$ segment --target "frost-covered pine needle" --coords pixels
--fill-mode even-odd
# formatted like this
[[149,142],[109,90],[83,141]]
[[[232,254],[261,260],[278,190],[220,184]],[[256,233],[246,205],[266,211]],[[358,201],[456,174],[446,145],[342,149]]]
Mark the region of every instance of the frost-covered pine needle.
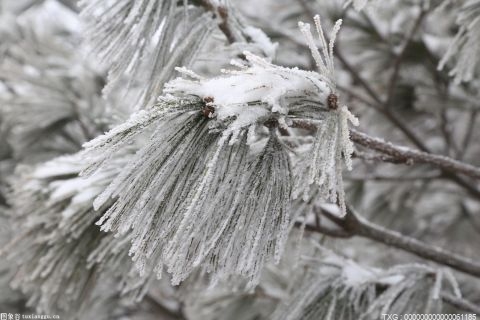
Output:
[[[352,148],[348,135],[347,119],[355,119],[346,108],[332,109],[329,100],[333,87],[333,38],[329,48],[325,49],[324,74],[277,66],[246,51],[246,65],[236,70],[224,70],[224,75],[207,79],[184,68],[176,69],[190,79],[178,78],[167,83],[165,89],[166,95],[160,98],[158,105],[135,114],[126,122],[86,144],[85,154],[88,164],[85,174],[89,174],[109,161],[109,157],[131,143],[139,148],[135,157],[95,201],[96,208],[113,199],[113,204],[98,222],[104,230],[124,234],[132,230],[133,239],[130,252],[141,274],[152,263],[160,273],[164,264],[172,275],[174,284],[181,282],[198,266],[214,272],[213,281],[236,274],[247,277],[252,285],[256,283],[263,264],[270,260],[279,261],[288,232],[291,180],[288,154],[276,135],[277,126],[286,126],[293,120],[299,119],[314,122],[327,131],[323,134],[335,147],[328,149],[316,147],[315,155],[321,158],[332,157],[335,161],[317,171],[329,177],[341,176],[341,151],[348,161]],[[255,139],[255,131],[265,131],[265,126],[272,127],[269,140],[257,160],[251,160],[249,146]],[[327,190],[335,189],[343,200],[343,187],[337,179],[329,178],[335,185]],[[323,162],[319,160],[313,163],[318,167]]]
[[[38,311],[45,312],[71,311],[80,309],[93,292],[97,291],[97,282],[115,280],[121,287],[112,287],[99,295],[117,294],[122,290],[135,296],[134,291],[142,290],[136,283],[122,283],[122,278],[129,281],[131,266],[127,253],[129,242],[116,239],[110,234],[102,233],[94,222],[105,210],[105,205],[99,212],[95,212],[92,206],[93,200],[119,172],[128,157],[117,158],[110,162],[110,166],[85,179],[77,176],[83,166],[80,154],[75,155],[60,157],[32,168],[21,168],[18,173],[20,177],[14,184],[12,210],[13,220],[18,232],[4,250],[11,262],[17,269],[12,284],[26,294],[29,298],[29,305],[36,307]],[[109,247],[104,248],[104,242],[110,243]]]
[[307,273],[300,285],[296,285],[292,291],[290,298],[280,303],[271,318],[275,320],[343,319],[348,320],[365,319],[375,319],[384,314],[426,313],[436,313],[442,311],[442,300],[437,298],[441,292],[452,291],[444,285],[444,271],[421,265],[401,265],[386,269],[380,269],[362,266],[351,260],[339,256],[325,248],[319,247],[325,251],[321,255],[314,257],[304,257],[304,262]]
[[[350,112],[346,106],[339,107],[334,71],[334,60],[333,51],[334,43],[342,21],[338,20],[334,25],[328,45],[321,24],[320,18],[317,14],[314,18],[316,29],[322,49],[321,54],[310,30],[310,25],[300,22],[299,26],[311,51],[320,73],[329,86],[330,93],[327,99],[327,105],[330,110],[317,127],[317,132],[311,152],[306,153],[306,158],[297,182],[296,190],[296,196],[302,193],[304,198],[308,198],[310,191],[309,185],[314,184],[318,186],[320,196],[325,200],[338,203],[344,215],[346,211],[342,173],[342,157],[348,169],[352,170],[352,162],[351,158],[354,148],[349,136],[348,122],[358,126],[358,119]],[[307,171],[303,169],[308,167]]]
[[101,167],[108,158],[108,153],[114,153],[123,145],[132,139],[134,127],[144,131],[153,130],[149,139],[140,149],[135,157],[95,201],[95,206],[100,207],[113,198],[114,203],[98,223],[106,231],[113,230],[123,235],[132,229],[133,240],[130,252],[141,274],[148,267],[147,260],[152,260],[159,271],[165,263],[173,276],[172,282],[178,283],[186,278],[196,266],[201,266],[213,270],[218,277],[239,274],[256,280],[264,261],[280,257],[289,227],[290,168],[286,151],[273,132],[259,159],[254,161],[248,159],[247,130],[241,127],[256,123],[226,119],[227,128],[222,130],[222,122],[216,117],[212,119],[204,114],[209,105],[195,97],[181,99],[170,97],[149,111],[142,111],[125,124],[87,144],[86,156],[92,155],[93,167]]
[[179,65],[187,65],[192,63],[199,49],[213,29],[213,19],[200,7],[188,5],[186,1],[168,0],[114,0],[110,1],[98,0],[82,0],[79,4],[82,9],[81,14],[87,25],[86,34],[95,57],[99,58],[109,69],[108,82],[104,91],[107,94],[120,86],[127,89],[136,88],[138,82],[143,83],[138,100],[141,108],[153,102],[161,93],[164,83],[169,80],[174,73],[174,68]]

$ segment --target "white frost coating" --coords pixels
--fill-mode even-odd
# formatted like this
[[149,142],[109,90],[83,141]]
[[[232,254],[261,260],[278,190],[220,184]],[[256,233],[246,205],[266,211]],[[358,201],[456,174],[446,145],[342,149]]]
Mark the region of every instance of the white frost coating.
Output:
[[336,94],[336,83],[334,75],[334,64],[333,49],[336,36],[343,21],[339,20],[335,23],[328,45],[321,24],[320,18],[317,14],[314,18],[316,29],[322,48],[321,53],[317,46],[310,30],[310,25],[299,22],[300,29],[304,35],[320,73],[328,85],[334,101],[329,106],[330,110],[317,128],[317,132],[312,152],[306,152],[305,167],[308,172],[302,169],[300,175],[303,178],[298,181],[294,197],[298,197],[303,192],[304,201],[311,196],[311,187],[302,187],[305,179],[309,185],[316,183],[319,196],[323,199],[334,203],[338,202],[343,215],[347,214],[344,196],[344,191],[342,175],[342,158],[344,159],[347,169],[352,170],[352,162],[351,157],[355,148],[349,136],[348,121],[357,127],[360,121],[350,112],[346,106],[339,107]]
[[225,75],[209,79],[205,79],[184,68],[177,68],[178,71],[194,79],[178,78],[166,84],[165,93],[178,94],[184,93],[196,95],[205,98],[214,98],[210,105],[215,106],[215,115],[218,120],[222,121],[232,118],[236,119],[229,125],[226,134],[234,133],[241,129],[257,123],[274,113],[280,116],[289,114],[287,99],[297,96],[312,96],[321,103],[325,103],[330,89],[317,73],[295,69],[287,68],[274,65],[259,57],[249,52],[243,52],[251,66],[237,70],[230,70],[224,71]]
[[[362,320],[381,318],[382,314],[417,312],[425,312],[434,313],[440,310],[442,303],[438,293],[447,293],[456,289],[450,290],[442,285],[442,275],[447,276],[444,271],[418,264],[400,265],[387,269],[374,268],[360,265],[356,262],[339,255],[317,243],[312,244],[319,249],[321,253],[311,257],[303,257],[303,269],[305,275],[292,291],[289,298],[278,304],[277,308],[270,318],[274,320],[308,320],[329,319]],[[436,281],[432,281],[432,275],[437,275]]]
[[268,36],[260,29],[252,26],[249,26],[243,29],[243,33],[250,37],[253,43],[257,44],[260,48],[271,61],[275,56],[278,45],[278,43],[272,43]]
[[[341,178],[342,152],[348,166],[353,146],[349,139],[347,121],[358,122],[345,106],[340,108],[329,99],[335,92],[333,57],[334,34],[329,45],[324,39],[323,59],[311,41],[311,47],[321,72],[312,72],[278,66],[245,51],[245,64],[233,63],[238,69],[226,71],[220,77],[204,78],[185,68],[176,69],[187,77],[173,80],[166,84],[164,94],[152,108],[133,115],[128,121],[86,144],[84,153],[89,174],[109,163],[110,157],[129,144],[136,150],[136,155],[94,201],[95,208],[112,203],[97,223],[103,231],[112,231],[119,236],[130,232],[133,240],[129,252],[141,275],[151,268],[158,270],[166,269],[172,276],[172,283],[178,284],[187,278],[197,267],[211,273],[211,283],[237,275],[245,277],[251,288],[258,283],[262,266],[269,261],[278,262],[281,258],[291,225],[290,208],[292,185],[289,154],[277,135],[277,126],[286,129],[296,120],[309,121],[318,126],[318,135],[308,159],[313,178],[309,176],[304,181],[318,183],[327,195],[343,198],[343,186]],[[256,131],[265,133],[265,126],[269,127],[269,139],[256,156],[252,157],[250,146],[256,140]],[[316,16],[315,21],[320,34],[320,20]],[[333,30],[338,33],[339,21]]]
[[[132,269],[127,253],[129,242],[122,239],[113,239],[113,235],[100,232],[94,222],[102,212],[95,212],[92,207],[92,202],[119,173],[128,161],[128,153],[110,160],[108,167],[85,179],[79,178],[78,174],[84,165],[82,155],[78,154],[60,157],[32,168],[25,167],[13,185],[14,201],[11,206],[15,211],[15,220],[18,237],[7,252],[9,259],[20,256],[22,263],[18,268],[12,284],[29,295],[38,309],[44,312],[53,308],[70,306],[72,301],[81,301],[84,297],[85,287],[92,285],[91,280],[92,276],[99,280],[95,285],[103,284],[104,276],[111,278],[113,272],[128,279],[128,274]],[[125,292],[138,288],[141,280],[137,279],[135,287],[128,284],[122,285]],[[76,266],[85,266],[88,262],[90,270],[78,273]],[[101,256],[102,260],[88,261],[91,252],[95,256]],[[109,247],[99,246],[100,242],[105,242]],[[59,173],[53,172],[55,167],[59,168]],[[101,264],[103,268],[92,268]]]
[[345,284],[352,287],[358,286],[364,283],[371,282],[377,278],[378,274],[372,269],[368,269],[359,265],[350,260],[346,260],[346,264],[343,268],[342,275],[344,279]]

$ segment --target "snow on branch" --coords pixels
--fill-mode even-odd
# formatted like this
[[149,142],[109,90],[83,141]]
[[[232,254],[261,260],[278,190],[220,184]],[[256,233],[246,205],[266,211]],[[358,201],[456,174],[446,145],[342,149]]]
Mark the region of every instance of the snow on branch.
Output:
[[[341,153],[350,166],[351,143],[349,139],[347,120],[357,122],[345,107],[339,108],[333,80],[333,36],[323,61],[317,61],[324,68],[318,73],[276,66],[246,51],[246,64],[235,63],[239,70],[224,71],[224,76],[205,78],[184,68],[176,69],[191,79],[178,78],[166,84],[166,95],[160,98],[157,105],[132,115],[128,121],[114,128],[109,132],[85,144],[84,155],[88,165],[83,174],[88,175],[107,164],[112,156],[127,145],[139,149],[134,158],[94,202],[96,209],[113,200],[112,205],[98,222],[102,230],[125,234],[132,230],[133,238],[130,252],[141,274],[153,264],[160,276],[165,263],[174,283],[182,282],[198,265],[214,273],[213,282],[231,275],[241,275],[249,279],[251,285],[256,285],[261,268],[267,261],[280,259],[290,226],[291,180],[289,158],[286,147],[277,138],[277,128],[287,128],[294,118],[315,122],[321,129],[313,150],[313,166],[308,183],[328,184],[324,188],[330,195],[338,193],[343,208],[343,186],[341,182]],[[268,140],[262,144],[260,151],[253,150],[248,146],[266,136]],[[322,35],[320,24],[316,17],[318,32]],[[320,55],[312,45],[315,58]]]

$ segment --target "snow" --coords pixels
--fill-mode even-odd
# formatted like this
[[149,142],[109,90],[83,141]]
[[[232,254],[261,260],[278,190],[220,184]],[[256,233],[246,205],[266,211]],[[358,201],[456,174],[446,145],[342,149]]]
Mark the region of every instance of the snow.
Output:
[[165,92],[172,94],[179,94],[184,93],[196,95],[203,98],[213,98],[213,102],[208,103],[215,107],[216,120],[225,121],[232,118],[236,119],[229,126],[228,134],[250,126],[271,115],[284,116],[289,113],[287,98],[301,95],[310,96],[321,104],[325,104],[330,89],[317,73],[282,67],[271,64],[265,60],[248,52],[244,52],[247,60],[251,65],[237,70],[225,70],[223,76],[206,79],[183,68],[177,68],[177,70],[194,79],[178,78],[166,84]]
[[342,275],[346,284],[351,287],[356,287],[363,283],[370,282],[376,278],[377,274],[373,270],[365,268],[350,260],[346,260],[346,264],[343,268]]
[[278,43],[272,43],[265,33],[261,29],[251,26],[247,26],[243,31],[246,35],[250,37],[253,42],[259,46],[259,47],[265,54],[270,60],[274,58],[278,47]]

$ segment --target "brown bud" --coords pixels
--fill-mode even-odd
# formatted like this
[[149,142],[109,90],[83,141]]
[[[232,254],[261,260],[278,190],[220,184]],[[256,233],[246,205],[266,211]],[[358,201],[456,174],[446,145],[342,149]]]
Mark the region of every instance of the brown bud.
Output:
[[327,103],[328,107],[332,110],[334,110],[338,109],[338,96],[333,93],[328,94]]
[[215,111],[215,109],[213,105],[212,105],[214,101],[214,98],[210,96],[208,96],[203,98],[204,105],[201,112],[206,118],[210,118],[211,116]]
[[215,108],[214,107],[209,105],[205,105],[202,110],[202,114],[207,118],[210,118],[213,113],[215,112]]
[[210,104],[214,102],[214,98],[210,96],[206,96],[208,97],[204,97],[203,100],[206,104]]

